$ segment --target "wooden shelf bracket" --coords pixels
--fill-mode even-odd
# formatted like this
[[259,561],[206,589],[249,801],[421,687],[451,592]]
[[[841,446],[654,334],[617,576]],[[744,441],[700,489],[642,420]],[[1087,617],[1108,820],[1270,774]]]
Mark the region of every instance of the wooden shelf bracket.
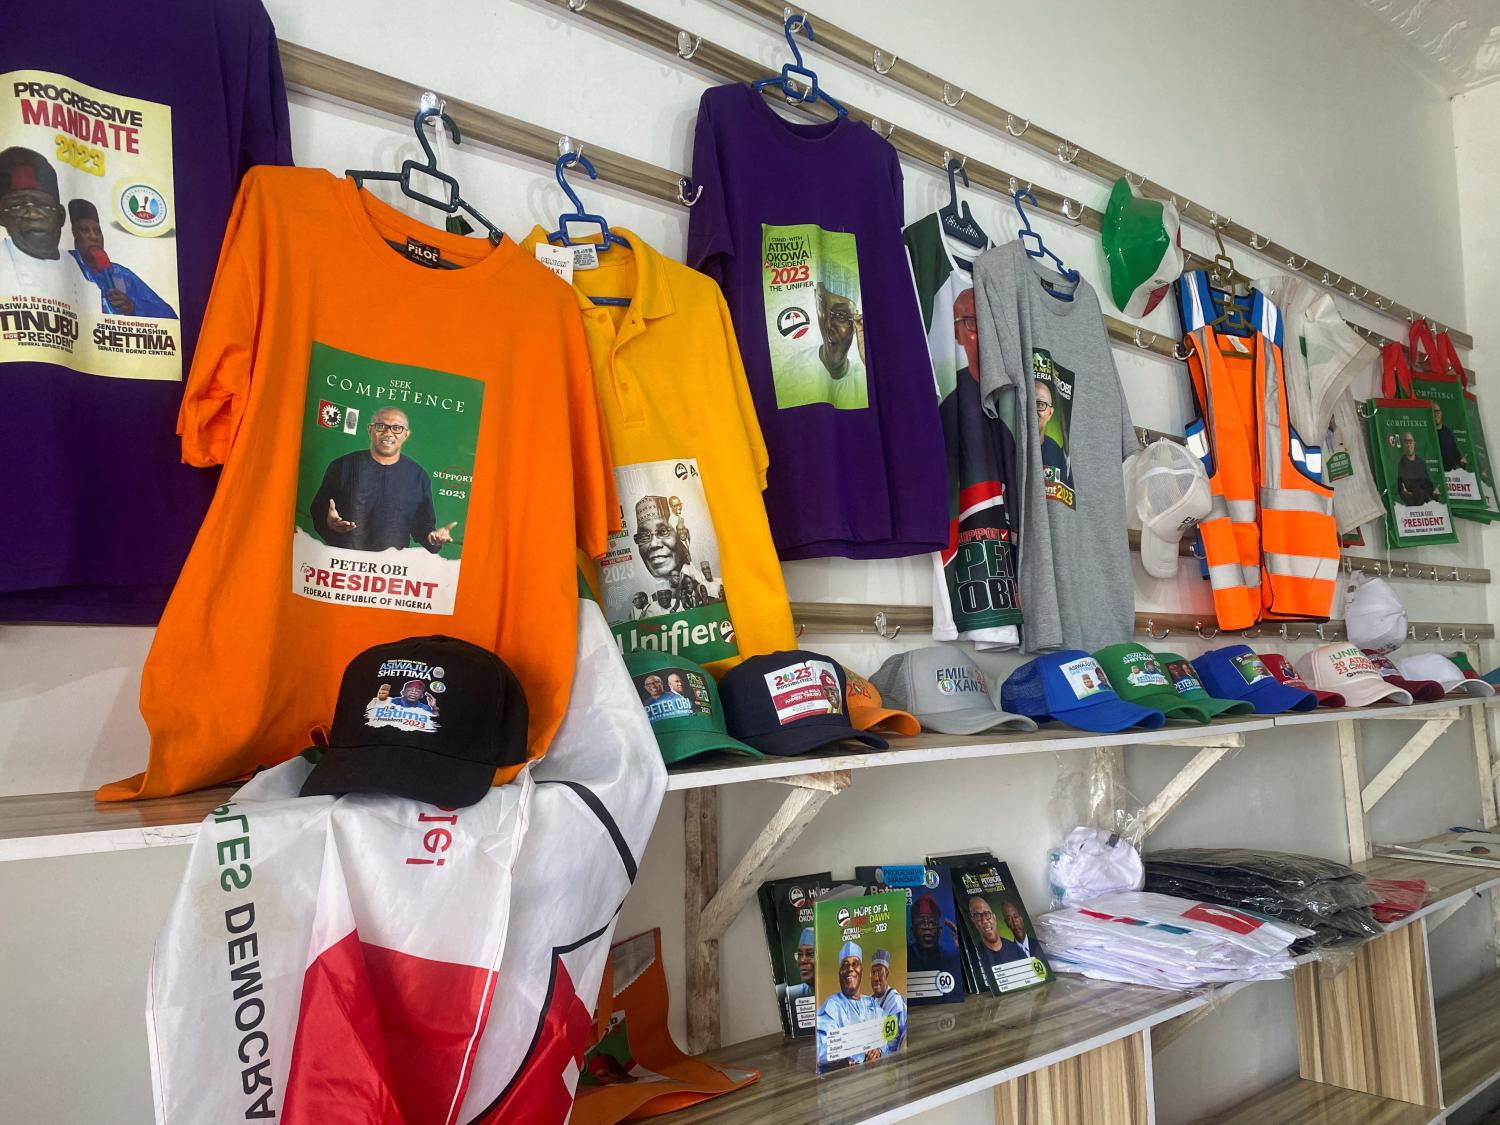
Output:
[[1163,740],[1163,745],[1201,747],[1191,760],[1178,771],[1142,811],[1140,823],[1143,837],[1154,831],[1208,773],[1233,750],[1243,747],[1245,740],[1243,732]]
[[685,803],[686,877],[687,1032],[689,1052],[695,1054],[720,1047],[719,941],[740,912],[750,903],[768,871],[785,855],[829,800],[849,787],[851,771],[845,770],[769,779],[791,790],[723,882],[718,879],[719,786],[688,790]]

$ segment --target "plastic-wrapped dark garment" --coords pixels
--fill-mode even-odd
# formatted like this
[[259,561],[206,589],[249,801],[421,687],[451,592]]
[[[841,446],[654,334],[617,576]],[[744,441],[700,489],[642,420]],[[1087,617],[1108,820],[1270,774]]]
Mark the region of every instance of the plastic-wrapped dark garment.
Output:
[[1250,880],[1223,881],[1197,868],[1151,862],[1146,866],[1147,875],[1177,888],[1160,892],[1204,900],[1205,896],[1233,895],[1237,904],[1256,911],[1276,915],[1276,908],[1284,903],[1319,916],[1327,916],[1346,909],[1371,906],[1380,901],[1381,895],[1366,885],[1362,879],[1318,883],[1304,887]]
[[1350,936],[1372,937],[1384,932],[1367,905],[1353,906],[1329,912],[1314,911],[1299,902],[1295,895],[1280,895],[1264,890],[1245,892],[1198,882],[1187,883],[1159,874],[1149,862],[1146,867],[1145,890],[1222,905],[1231,906],[1310,928],[1321,938],[1327,933],[1333,942]]
[[1156,851],[1143,856],[1148,867],[1154,863],[1169,863],[1185,868],[1196,868],[1215,882],[1223,884],[1249,880],[1259,883],[1269,882],[1301,887],[1336,880],[1358,880],[1362,876],[1347,865],[1323,858],[1281,852],[1226,848],[1187,848]]

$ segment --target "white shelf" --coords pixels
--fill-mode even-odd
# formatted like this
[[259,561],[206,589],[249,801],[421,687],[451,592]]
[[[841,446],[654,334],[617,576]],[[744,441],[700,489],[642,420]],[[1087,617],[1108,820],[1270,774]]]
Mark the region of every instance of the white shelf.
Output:
[[1377,705],[1360,708],[1319,708],[1313,711],[1274,716],[1274,724],[1279,727],[1335,722],[1346,719],[1366,720],[1370,719],[1415,718],[1493,702],[1495,697],[1466,697],[1449,697],[1429,703],[1419,703],[1406,706],[1390,705]]

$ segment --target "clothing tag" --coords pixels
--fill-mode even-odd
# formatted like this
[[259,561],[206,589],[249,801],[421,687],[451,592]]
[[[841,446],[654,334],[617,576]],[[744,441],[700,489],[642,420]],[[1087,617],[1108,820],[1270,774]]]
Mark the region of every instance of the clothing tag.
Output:
[[586,244],[572,247],[573,257],[573,269],[578,270],[592,270],[598,268],[598,257],[596,245]]
[[1351,456],[1345,451],[1340,451],[1330,455],[1327,460],[1327,467],[1330,482],[1334,482],[1354,475]]
[[540,242],[535,245],[535,254],[538,261],[551,270],[571,286],[574,266],[574,256],[572,248],[564,247],[556,247]]
[[414,238],[409,236],[406,241],[404,252],[408,258],[421,265],[435,269],[441,268],[442,258],[439,248],[421,242]]

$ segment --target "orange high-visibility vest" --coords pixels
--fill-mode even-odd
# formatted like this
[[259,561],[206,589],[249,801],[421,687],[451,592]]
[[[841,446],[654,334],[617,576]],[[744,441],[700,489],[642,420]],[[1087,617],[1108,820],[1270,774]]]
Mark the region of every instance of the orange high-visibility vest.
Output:
[[1183,274],[1178,290],[1197,417],[1187,428],[1188,447],[1204,460],[1214,505],[1199,527],[1220,628],[1242,629],[1264,618],[1325,620],[1331,615],[1340,557],[1337,528],[1332,513],[1332,488],[1323,481],[1322,449],[1305,441],[1290,424],[1282,354],[1283,321],[1279,309],[1258,290],[1251,293],[1250,332],[1242,337],[1209,325],[1218,317],[1206,273],[1197,269]]

